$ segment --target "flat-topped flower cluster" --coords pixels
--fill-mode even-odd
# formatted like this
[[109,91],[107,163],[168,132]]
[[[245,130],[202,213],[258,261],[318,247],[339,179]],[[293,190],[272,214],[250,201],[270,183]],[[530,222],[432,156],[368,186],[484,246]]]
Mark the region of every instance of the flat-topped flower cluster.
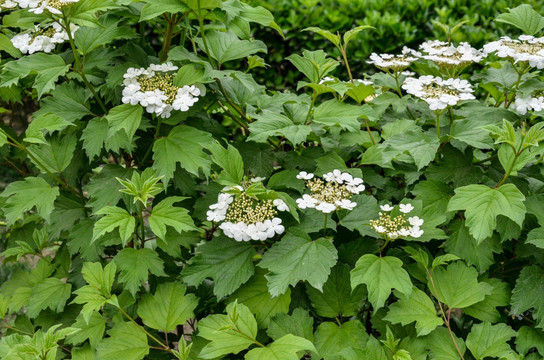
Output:
[[394,217],[391,212],[395,208],[388,204],[380,206],[382,212],[379,213],[379,218],[376,220],[370,220],[370,225],[375,231],[383,236],[388,240],[393,240],[402,237],[406,237],[410,236],[414,238],[420,238],[424,231],[420,227],[425,221],[416,216],[406,219],[407,214],[411,212],[414,208],[410,203],[405,204],[400,204],[399,207],[400,214]]
[[464,80],[451,78],[446,80],[439,77],[435,77],[431,75],[428,75],[417,78],[407,78],[402,86],[405,91],[423,100],[428,103],[431,110],[442,110],[449,106],[456,105],[459,101],[466,100],[475,99],[471,85],[468,81]]
[[357,204],[351,200],[352,195],[357,194],[365,190],[362,178],[354,177],[349,173],[338,170],[334,170],[323,175],[323,179],[315,177],[314,174],[302,171],[297,176],[298,179],[306,180],[306,187],[310,190],[311,194],[305,194],[300,198],[296,200],[298,207],[302,209],[313,208],[327,214],[339,209],[352,210]]
[[[69,40],[68,34],[62,26],[58,23],[53,23],[42,26],[37,25],[33,31],[26,32],[15,35],[11,40],[13,45],[24,54],[32,54],[36,52],[44,52],[48,53],[55,49],[56,45]],[[71,24],[70,28],[73,37],[75,31],[78,29],[78,26]]]
[[53,14],[59,15],[62,14],[62,8],[77,2],[80,0],[6,0],[0,4],[0,10],[5,9],[3,8],[12,9],[18,6],[19,8],[27,9],[31,12],[37,14],[41,14],[46,10]]
[[[281,218],[277,217],[278,211],[287,211],[290,209],[282,199],[267,200],[263,200],[251,197],[247,194],[242,186],[234,187],[241,192],[237,195],[229,193],[223,192],[218,195],[217,203],[210,205],[207,215],[207,221],[221,222],[219,227],[227,237],[233,238],[237,241],[243,241],[258,240],[263,241],[276,235],[282,234],[285,230]],[[224,191],[232,190],[232,188],[226,188]]]
[[201,92],[199,88],[193,85],[189,86],[185,85],[181,87],[174,85],[174,75],[171,73],[179,68],[169,62],[159,65],[153,64],[146,68],[129,68],[124,76],[124,88],[122,94],[122,103],[134,105],[139,104],[144,107],[148,113],[154,113],[164,118],[170,118],[172,110],[187,111],[197,102]]
[[484,45],[483,51],[486,56],[493,53],[498,57],[512,59],[514,63],[523,62],[527,62],[532,67],[540,69],[544,69],[544,37],[537,38],[530,35],[522,35],[517,39],[512,39],[507,36],[505,36],[496,41]]

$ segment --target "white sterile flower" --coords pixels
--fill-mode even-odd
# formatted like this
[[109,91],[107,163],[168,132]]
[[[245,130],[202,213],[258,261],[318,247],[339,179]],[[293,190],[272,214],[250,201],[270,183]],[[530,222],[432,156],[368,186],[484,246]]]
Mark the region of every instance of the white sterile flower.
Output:
[[392,231],[394,232],[390,232],[387,234],[390,239],[393,240],[399,237],[399,233],[396,231]]
[[423,230],[418,227],[420,226],[414,226],[409,229],[410,233],[410,236],[417,238],[421,237],[421,236],[424,232]]
[[170,117],[173,110],[182,111],[187,111],[198,101],[198,97],[201,93],[200,89],[194,85],[178,87],[173,84],[174,75],[170,72],[177,70],[178,67],[169,62],[162,64],[153,64],[146,68],[129,68],[124,75],[124,85],[122,101],[124,103],[134,105],[139,104],[144,107],[148,113],[154,113],[164,118]]
[[409,203],[405,204],[400,204],[399,207],[400,211],[405,214],[406,214],[412,211],[415,208]]
[[254,177],[250,179],[250,182],[255,183],[264,181],[267,178],[263,177]]
[[422,56],[422,58],[429,60],[441,67],[445,67],[449,68],[454,67],[459,67],[463,68],[474,62],[477,63],[481,61],[483,57],[483,53],[464,42],[461,43],[456,47],[450,43],[437,40],[430,41],[426,41],[420,45],[420,50],[427,54]]
[[319,83],[320,84],[322,84],[326,82],[332,82],[337,81],[334,78],[330,77],[325,77],[321,79]]
[[4,9],[11,9],[17,6],[17,2],[12,0],[5,0],[1,3],[0,4],[0,11],[2,11]]
[[279,199],[275,199],[273,202],[273,205],[276,206],[277,210],[280,211],[289,211],[289,207],[288,206],[283,200]]
[[419,218],[418,216],[413,216],[415,217],[409,217],[408,220],[410,224],[410,225],[415,226],[421,226],[424,222],[424,220]]
[[366,85],[373,85],[373,82],[369,80],[361,79],[353,79],[354,84],[355,83],[358,83]]
[[299,208],[303,209],[310,208],[315,208],[315,207],[318,202],[318,200],[307,194],[305,194],[300,198],[296,199],[297,204]]
[[225,214],[221,213],[220,211],[208,210],[206,214],[207,215],[207,219],[208,221],[219,222],[224,220],[225,218]]
[[540,111],[544,109],[544,96],[534,97],[529,96],[527,97],[517,97],[514,104],[517,112],[521,115],[525,115],[529,111]]
[[345,200],[338,200],[334,203],[338,206],[343,209],[349,210],[353,210],[353,208],[358,204],[355,202],[353,202],[347,199],[343,199]]
[[499,57],[512,59],[514,63],[521,62],[528,62],[530,66],[540,69],[544,69],[544,37],[536,38],[533,36],[527,35],[523,35],[516,39],[512,39],[507,36],[505,36],[498,40],[484,45],[483,51],[486,56],[493,53]]
[[383,205],[380,205],[380,209],[383,211],[384,211],[388,212],[393,210],[394,209],[391,205],[387,204]]
[[330,213],[336,210],[336,208],[335,204],[333,204],[325,202],[320,202],[315,208],[320,211],[326,214]]
[[373,226],[374,230],[379,233],[385,233],[387,231],[385,227],[383,226],[382,226],[377,225]]
[[333,172],[330,172],[323,174],[323,178],[327,181],[332,182],[336,180],[336,178]]
[[410,234],[410,230],[407,228],[402,228],[398,230],[398,235],[403,237],[405,236],[409,236]]
[[[36,26],[35,31],[18,34],[11,39],[13,46],[20,50],[24,54],[32,54],[36,52],[44,52],[48,53],[55,49],[57,44],[63,43],[68,40],[68,34],[58,22],[40,27]],[[73,24],[71,27],[72,35],[79,28]]]
[[407,92],[427,102],[431,110],[442,110],[449,106],[456,105],[459,101],[463,100],[476,99],[472,94],[473,90],[469,82],[465,80],[451,78],[446,80],[439,77],[433,77],[431,74],[417,78],[407,78],[402,86]]
[[402,71],[408,67],[422,55],[420,53],[410,48],[404,47],[401,54],[397,55],[387,54],[380,54],[372,53],[370,56],[370,60],[366,62],[374,65],[382,70],[387,71],[391,69],[394,71]]
[[358,194],[363,191],[365,190],[365,186],[363,184],[362,186],[363,180],[360,178],[353,177],[351,180],[345,182],[347,190],[354,194]]
[[304,171],[302,171],[295,177],[298,179],[309,180],[313,178],[314,176],[314,174],[312,173],[308,173]]
[[[270,222],[268,229],[270,229],[267,231],[272,231],[276,234],[281,234],[285,231],[285,227],[282,224],[282,222],[280,218],[274,218],[271,220],[266,220],[265,223],[268,222]],[[273,234],[269,237],[271,237],[275,234]]]

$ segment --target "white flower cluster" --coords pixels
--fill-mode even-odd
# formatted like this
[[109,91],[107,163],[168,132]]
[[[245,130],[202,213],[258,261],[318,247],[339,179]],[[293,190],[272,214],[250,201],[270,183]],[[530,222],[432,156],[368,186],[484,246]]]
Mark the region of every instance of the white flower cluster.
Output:
[[420,57],[421,57],[421,53],[407,47],[403,47],[403,49],[400,55],[384,54],[380,54],[372,53],[370,56],[370,60],[366,63],[372,64],[381,69],[385,71],[391,69],[396,72],[401,71],[407,68],[415,61]]
[[170,117],[172,110],[186,111],[197,102],[201,92],[198,87],[185,85],[182,87],[175,86],[173,83],[174,76],[168,72],[177,70],[179,68],[171,63],[166,63],[159,65],[153,64],[147,68],[129,68],[124,76],[124,85],[122,103],[135,105],[139,104],[144,107],[148,113],[154,113],[164,118]]
[[439,77],[433,77],[431,74],[417,78],[408,77],[401,87],[407,92],[423,100],[429,104],[431,110],[442,110],[449,106],[455,105],[462,100],[476,99],[472,94],[473,90],[470,83],[465,80],[451,78],[446,80]]
[[5,9],[11,9],[15,8],[18,4],[17,1],[13,0],[4,0],[2,1],[0,0],[0,11],[4,10]]
[[540,69],[544,69],[544,37],[536,38],[534,36],[526,35],[522,35],[516,40],[506,36],[505,36],[498,40],[484,45],[483,50],[485,56],[494,53],[499,57],[513,59],[514,63],[521,62],[528,62],[530,66]]
[[80,0],[13,0],[9,2],[11,3],[15,2],[20,8],[27,9],[31,12],[38,14],[42,14],[46,10],[53,14],[62,14],[62,8],[68,5],[78,2]]
[[420,228],[425,221],[416,216],[410,217],[406,220],[406,214],[410,213],[415,208],[409,203],[405,204],[400,204],[399,209],[402,214],[395,217],[391,216],[390,212],[395,208],[388,204],[379,206],[383,212],[379,212],[379,220],[370,220],[370,224],[375,231],[380,234],[391,240],[401,237],[405,237],[410,236],[414,238],[420,238],[424,231]]
[[233,238],[237,241],[243,241],[258,240],[263,241],[267,239],[283,233],[285,229],[280,218],[276,217],[277,211],[289,211],[289,207],[283,200],[279,199],[262,201],[249,198],[245,193],[243,187],[239,186],[237,187],[242,193],[236,196],[228,193],[221,193],[219,194],[217,203],[210,205],[207,215],[207,221],[222,222],[219,227],[227,237]]
[[318,178],[314,178],[314,174],[302,171],[297,175],[297,179],[306,180],[306,186],[311,190],[311,195],[305,194],[300,198],[296,200],[298,207],[302,209],[313,208],[326,214],[330,213],[336,210],[341,209],[352,210],[357,204],[351,200],[352,195],[364,191],[365,187],[361,178],[354,177],[350,174],[339,170],[335,170],[323,175],[324,181]]
[[481,61],[483,57],[483,53],[481,51],[474,48],[466,42],[461,42],[457,47],[446,42],[435,40],[431,40],[425,42],[420,45],[420,50],[427,54],[422,56],[423,59],[429,60],[440,66],[457,66],[464,67],[472,63],[477,63]]
[[[36,27],[35,31],[17,34],[11,40],[14,47],[18,49],[24,54],[31,54],[42,51],[48,53],[52,51],[57,44],[63,43],[68,40],[68,33],[63,29],[61,25],[57,23],[53,23],[51,27],[51,25],[41,28]],[[79,27],[75,25],[71,25],[72,36]]]
[[515,104],[516,111],[521,115],[525,115],[529,111],[539,111],[544,110],[544,95],[534,97],[530,96],[526,97],[516,97]]

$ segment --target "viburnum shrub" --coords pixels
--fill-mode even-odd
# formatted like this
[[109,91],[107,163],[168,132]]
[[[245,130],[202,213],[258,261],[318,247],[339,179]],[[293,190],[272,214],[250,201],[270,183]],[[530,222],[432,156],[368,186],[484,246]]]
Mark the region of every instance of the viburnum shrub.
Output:
[[[267,44],[251,37],[258,26],[283,34],[268,10],[235,0],[0,0],[2,16],[0,79],[1,230],[0,359],[229,359],[424,360],[543,359],[544,353],[544,77],[544,18],[526,4],[497,15],[496,23],[511,34],[479,47],[450,41],[459,26],[443,27],[446,39],[430,39],[415,49],[405,48],[400,54],[372,54],[369,59],[350,58],[351,40],[374,31],[370,26],[357,26],[341,34],[314,27],[305,30],[330,41],[330,49],[314,50],[298,49],[285,60],[301,72],[297,90],[271,91],[252,76],[256,68],[266,68]],[[377,68],[373,75],[353,73],[350,63],[367,62]]]

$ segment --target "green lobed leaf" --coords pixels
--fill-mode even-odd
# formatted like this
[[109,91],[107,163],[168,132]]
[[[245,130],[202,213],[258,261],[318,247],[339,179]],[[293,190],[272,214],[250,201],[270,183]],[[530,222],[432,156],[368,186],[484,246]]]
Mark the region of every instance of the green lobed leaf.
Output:
[[520,29],[525,33],[530,35],[534,35],[544,28],[544,17],[535,11],[531,5],[527,4],[522,4],[515,8],[509,9],[509,13],[505,13],[501,14],[496,17],[496,21],[506,23],[514,26]]
[[93,242],[103,235],[114,230],[114,229],[119,228],[119,235],[124,246],[132,236],[135,230],[136,222],[135,218],[124,209],[114,206],[107,206],[94,213],[97,215],[105,215],[96,222],[94,226],[92,240]]
[[288,315],[285,313],[279,313],[271,317],[267,330],[267,335],[276,340],[288,334],[292,334],[296,336],[301,337],[313,341],[314,338],[313,333],[313,328],[314,320],[310,315],[308,311],[301,308],[295,308],[292,313],[292,315]]
[[426,293],[414,287],[412,292],[409,296],[399,293],[398,296],[399,300],[390,306],[387,315],[384,319],[394,324],[400,323],[404,325],[414,322],[416,327],[417,335],[420,336],[426,335],[430,333],[438,326],[442,325],[443,321],[437,314],[435,305]]
[[60,56],[54,54],[36,53],[37,54],[28,55],[16,61],[12,61],[5,64],[2,71],[0,86],[7,87],[18,83],[18,81],[32,74],[37,74],[33,85],[38,94],[38,98],[42,97],[44,94],[54,89],[57,78],[64,75],[68,72],[69,67]]
[[167,184],[172,177],[177,163],[180,163],[181,167],[190,173],[198,176],[199,169],[209,176],[211,163],[208,156],[203,152],[203,148],[207,148],[208,144],[212,144],[212,139],[211,134],[201,131],[189,126],[180,125],[173,128],[167,137],[156,140],[153,146],[153,159],[154,161],[153,168],[156,169],[158,174],[164,177],[164,183]]
[[149,352],[149,348],[146,334],[141,327],[131,322],[116,322],[113,328],[108,333],[109,337],[100,342],[97,347],[97,358],[105,360],[113,360],[126,359],[135,360],[144,359]]
[[173,227],[178,233],[185,231],[191,231],[196,229],[193,221],[189,214],[187,209],[173,206],[174,203],[184,200],[184,197],[171,196],[166,198],[156,205],[153,208],[152,212],[148,219],[151,230],[161,239],[165,239],[167,231],[167,226]]
[[244,165],[243,160],[238,150],[233,145],[228,145],[227,150],[218,144],[214,144],[208,147],[212,154],[212,161],[220,167],[222,171],[221,172],[216,180],[219,184],[226,185],[235,186],[240,184],[244,175]]
[[210,315],[203,319],[199,323],[199,336],[211,341],[203,349],[198,356],[204,359],[213,359],[230,353],[236,354],[254,344],[257,334],[257,322],[250,311],[245,305],[234,302],[228,304],[226,309],[227,315]]
[[338,263],[332,269],[330,274],[321,291],[312,287],[307,284],[306,289],[310,302],[318,315],[323,317],[334,318],[338,316],[346,317],[355,316],[361,307],[363,302],[366,297],[366,292],[363,286],[359,286],[352,291],[350,281],[350,268],[347,264]]
[[197,286],[203,282],[205,278],[212,278],[215,282],[213,290],[214,294],[219,298],[232,294],[237,289],[244,283],[254,274],[255,270],[252,259],[256,253],[253,247],[247,243],[241,243],[229,238],[223,237],[217,237],[211,241],[197,247],[197,254],[190,260],[188,265],[183,269],[181,275],[185,283],[191,286]]
[[134,135],[140,124],[142,117],[143,111],[143,107],[139,106],[135,106],[128,104],[124,104],[115,107],[110,110],[106,116],[106,118],[110,127],[108,136],[110,136],[122,129],[127,135],[131,142],[134,136]]
[[[220,64],[233,60],[241,59],[258,52],[267,52],[267,47],[262,41],[256,40],[241,40],[231,31],[224,32],[216,31],[211,31],[206,34],[206,38],[208,43],[209,55]],[[202,51],[207,51],[201,39],[195,39]]]
[[484,300],[486,295],[490,295],[493,290],[492,286],[484,282],[478,282],[478,273],[474,268],[466,265],[461,261],[457,261],[447,266],[447,268],[441,267],[435,269],[433,273],[433,284],[429,283],[428,287],[437,291],[432,294],[438,296],[438,300],[445,304],[450,308],[464,308]]
[[520,315],[524,312],[530,309],[534,309],[532,316],[536,321],[535,325],[537,328],[544,329],[544,303],[541,301],[544,296],[544,284],[542,281],[544,275],[544,271],[539,265],[532,265],[530,266],[526,266],[522,269],[512,292],[511,301],[512,306],[511,311],[511,315]]
[[325,238],[320,238],[314,241],[304,231],[297,229],[289,229],[285,235],[264,254],[261,261],[257,266],[267,269],[271,272],[267,275],[269,292],[273,296],[277,296],[286,292],[289,286],[295,286],[298,281],[306,281],[315,288],[321,290],[330,273],[330,269],[334,266],[338,257],[336,249],[330,240]]
[[526,208],[524,204],[525,196],[512,184],[504,184],[497,188],[490,188],[484,185],[472,184],[455,189],[455,194],[449,202],[447,210],[452,211],[465,210],[466,224],[469,228],[470,234],[480,243],[486,238],[491,236],[496,226],[496,219],[497,215],[503,215],[511,219],[521,227],[525,217]]
[[249,281],[244,284],[230,296],[230,301],[234,300],[247,306],[255,316],[258,323],[259,328],[267,328],[270,319],[277,314],[288,312],[291,301],[291,291],[288,289],[284,294],[275,297],[271,297],[268,291],[267,280],[264,275],[266,271],[259,268]]
[[481,360],[487,357],[502,357],[514,352],[507,343],[509,340],[517,334],[512,328],[505,324],[501,323],[496,325],[492,325],[487,322],[473,325],[470,334],[467,336],[466,345],[477,360]]
[[122,250],[115,256],[114,260],[120,272],[119,277],[119,281],[125,285],[125,289],[129,291],[132,295],[136,294],[142,284],[147,280],[150,273],[156,276],[166,276],[163,269],[163,261],[155,251],[148,248],[144,248],[137,250],[133,248],[126,248]]
[[50,186],[43,178],[32,177],[28,177],[24,180],[10,183],[5,189],[0,196],[8,199],[2,207],[8,225],[12,225],[18,220],[23,218],[23,214],[35,207],[39,216],[48,222],[51,213],[54,207],[54,202],[59,194],[59,188]]
[[73,134],[53,138],[44,144],[34,144],[27,147],[28,151],[33,155],[32,162],[40,169],[42,173],[52,172],[53,173],[61,173],[69,166],[76,150],[77,142],[77,137]]
[[248,139],[257,142],[266,142],[270,136],[283,136],[295,146],[306,141],[312,130],[310,126],[303,124],[296,124],[290,119],[283,115],[266,110],[259,114],[253,115],[257,120],[248,125],[251,132]]
[[63,311],[66,301],[70,298],[72,285],[64,282],[60,279],[51,277],[43,280],[35,285],[32,289],[26,308],[29,317],[33,318],[37,317],[42,310],[49,308],[58,314]]
[[516,347],[516,351],[522,355],[526,355],[529,350],[535,347],[539,353],[542,357],[544,353],[544,331],[540,330],[526,326],[522,326],[518,331],[518,334],[515,341]]
[[347,349],[354,348],[363,348],[366,341],[369,337],[360,321],[358,320],[351,320],[340,325],[339,327],[336,323],[330,322],[324,322],[319,325],[314,335],[314,343],[318,353],[324,360],[330,360],[337,359],[338,354]]
[[396,289],[408,296],[412,293],[412,283],[408,274],[402,267],[403,263],[400,259],[390,256],[378,257],[371,254],[365,254],[357,262],[354,269],[351,272],[351,286],[354,290],[359,284],[366,284],[368,291],[368,298],[373,306],[375,312],[380,308],[384,306],[385,302],[391,293],[391,289]]
[[187,12],[188,8],[184,1],[178,0],[147,0],[141,10],[139,22],[140,22],[152,19],[158,16],[166,13],[175,14],[182,12]]
[[174,331],[177,325],[182,325],[190,318],[194,316],[194,311],[198,304],[198,298],[192,294],[185,294],[187,288],[179,282],[169,283],[160,284],[157,288],[154,295],[147,294],[139,301],[138,308],[138,315],[146,325],[154,329],[165,331]]
[[485,296],[484,300],[480,302],[463,309],[464,312],[469,315],[482,321],[493,323],[500,321],[501,317],[500,312],[495,308],[509,305],[510,303],[511,290],[508,284],[498,279],[488,279],[483,281],[494,287],[492,291],[489,295]]
[[271,343],[271,344],[264,348],[260,347],[251,350],[245,355],[244,359],[249,360],[266,360],[271,359],[294,360],[300,359],[300,357],[297,353],[304,351],[312,351],[317,352],[312,342],[308,340],[291,334],[287,334]]
[[92,349],[95,349],[97,345],[103,338],[106,327],[106,321],[103,316],[96,312],[94,312],[87,323],[84,316],[80,314],[76,320],[72,327],[80,330],[76,333],[71,335],[66,338],[66,343],[74,345],[80,344],[89,339],[89,342]]

